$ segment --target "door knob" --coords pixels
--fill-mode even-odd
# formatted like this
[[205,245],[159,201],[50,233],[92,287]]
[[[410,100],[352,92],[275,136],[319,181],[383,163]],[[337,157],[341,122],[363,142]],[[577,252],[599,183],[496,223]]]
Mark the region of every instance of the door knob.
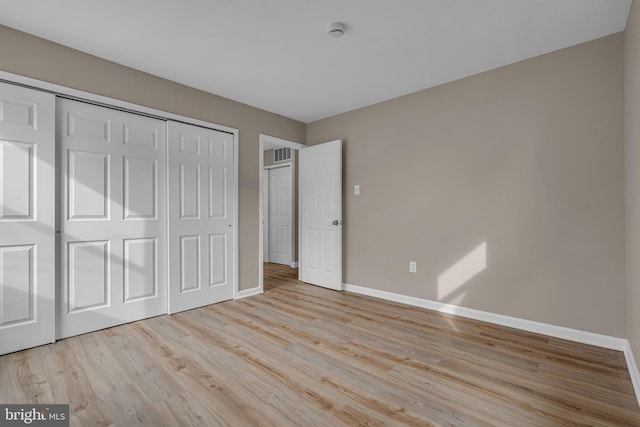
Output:
[[342,222],[343,221],[335,220],[331,223],[334,225],[336,225],[336,226],[341,224]]

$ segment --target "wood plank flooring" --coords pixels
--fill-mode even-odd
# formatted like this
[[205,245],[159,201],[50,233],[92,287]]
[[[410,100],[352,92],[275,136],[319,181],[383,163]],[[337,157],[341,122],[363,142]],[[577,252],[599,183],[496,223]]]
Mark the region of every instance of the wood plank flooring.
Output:
[[640,412],[622,353],[542,336],[343,292],[336,292],[297,282],[294,269],[266,263],[264,294],[169,316],[158,317],[59,341],[53,344],[0,357],[0,403],[70,403],[71,425],[78,426],[403,426],[640,426]]

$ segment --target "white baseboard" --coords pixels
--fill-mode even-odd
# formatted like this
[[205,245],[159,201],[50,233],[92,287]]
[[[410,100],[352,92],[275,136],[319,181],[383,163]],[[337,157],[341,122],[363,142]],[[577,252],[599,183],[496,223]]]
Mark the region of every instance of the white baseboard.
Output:
[[240,299],[263,293],[263,291],[259,286],[257,287],[244,290],[238,292],[236,297],[234,298],[236,299]]
[[522,330],[568,340],[620,351],[625,351],[628,346],[627,340],[620,338],[543,323],[494,313],[448,304],[433,301],[355,285],[345,284],[343,288],[347,291],[428,309],[440,312],[491,323]]
[[294,268],[298,268],[299,264],[298,262],[292,262],[288,265],[290,265],[290,267]]
[[637,365],[634,355],[629,342],[625,339],[626,343],[624,353],[627,364],[634,389],[639,404],[640,406],[640,372]]

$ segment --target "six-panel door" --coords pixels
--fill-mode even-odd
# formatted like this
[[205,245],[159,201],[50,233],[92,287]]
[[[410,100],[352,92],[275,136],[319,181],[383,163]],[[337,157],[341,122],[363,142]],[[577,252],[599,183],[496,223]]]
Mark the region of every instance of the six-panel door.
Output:
[[55,99],[53,95],[11,85],[0,83],[0,355],[54,341],[55,309],[55,145]]
[[301,149],[299,154],[300,168],[299,192],[300,210],[300,260],[299,277],[301,281],[337,290],[342,290],[342,143],[341,139]]
[[170,282],[170,312],[174,313],[234,298],[233,256],[233,225],[235,210],[233,191],[235,185],[233,169],[234,165],[233,134],[181,123],[169,122],[168,127],[170,164],[169,168],[170,212],[169,218]]
[[[234,222],[235,212],[234,135],[229,133],[161,120],[82,102],[59,98],[42,92],[0,83],[0,354],[49,343],[61,338],[167,313],[169,289],[172,297],[171,312],[234,298]],[[172,132],[172,159],[168,162],[167,129]],[[167,245],[169,211],[171,215],[171,245]],[[169,264],[172,280],[170,287],[166,278]],[[167,179],[172,183],[167,192]]]
[[153,118],[60,98],[57,105],[58,121],[58,140],[61,152],[60,165],[62,196],[61,289],[58,308],[58,337],[62,338],[166,313],[167,307],[166,137],[166,122]]

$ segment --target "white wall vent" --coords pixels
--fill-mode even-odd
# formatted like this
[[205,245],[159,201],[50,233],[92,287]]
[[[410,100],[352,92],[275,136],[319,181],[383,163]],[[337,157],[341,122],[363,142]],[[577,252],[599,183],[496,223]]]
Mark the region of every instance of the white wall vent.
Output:
[[281,148],[275,148],[274,151],[274,163],[284,162],[287,161],[291,160],[291,148],[287,147],[283,147]]

